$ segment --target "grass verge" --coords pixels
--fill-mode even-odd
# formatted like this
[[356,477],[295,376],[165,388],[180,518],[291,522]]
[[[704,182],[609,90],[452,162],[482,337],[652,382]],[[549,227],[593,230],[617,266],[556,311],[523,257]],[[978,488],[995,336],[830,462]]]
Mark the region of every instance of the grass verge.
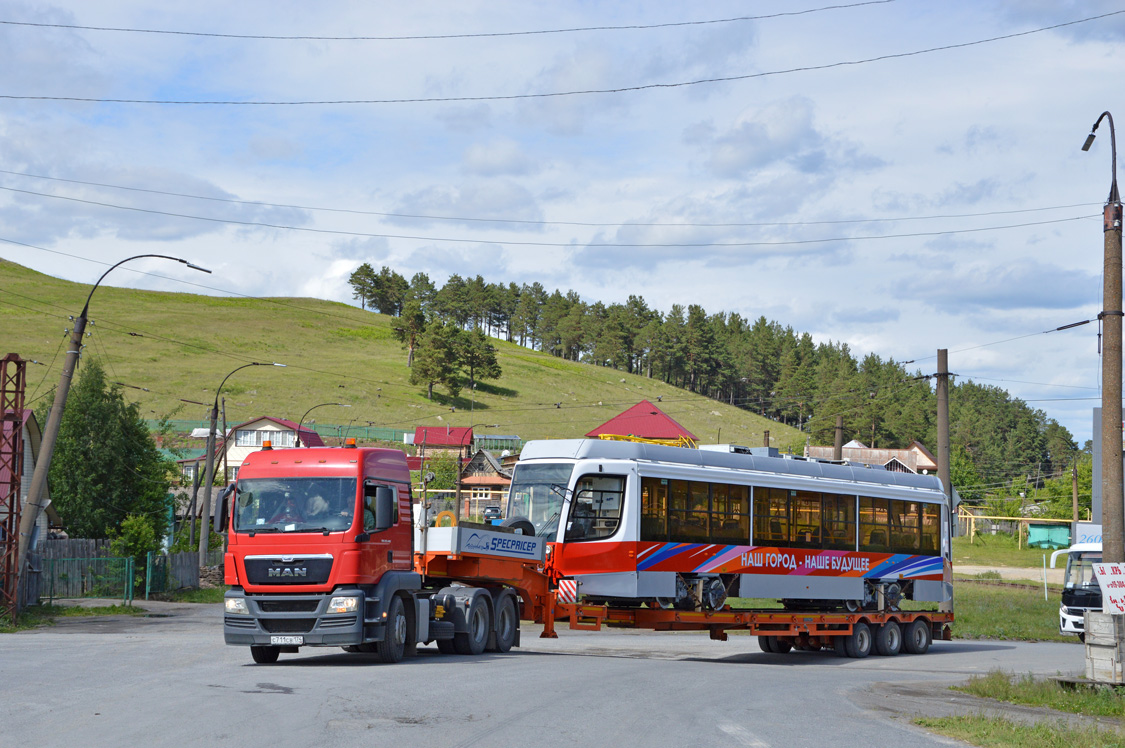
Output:
[[0,616],[0,633],[9,633],[52,625],[56,618],[65,617],[89,617],[111,615],[144,615],[145,611],[139,607],[127,605],[114,605],[90,607],[72,606],[63,606],[49,604],[29,606],[22,611],[14,624],[9,615]]
[[158,599],[171,602],[202,603],[222,603],[226,592],[230,587],[223,585],[218,587],[199,589],[188,589],[178,590],[174,592],[160,595]]
[[1125,700],[1122,693],[1110,688],[1067,688],[1052,680],[1037,679],[1031,675],[1018,675],[999,670],[992,670],[986,676],[973,676],[967,685],[953,688],[975,696],[990,698],[1008,702],[1048,708],[1077,714],[1103,716],[1121,719],[1125,717]]
[[962,716],[960,717],[926,718],[915,719],[915,723],[932,731],[979,746],[991,748],[1057,748],[1061,746],[1098,746],[1102,748],[1125,748],[1125,735],[1107,730],[1073,728],[1060,723],[1041,723],[1033,725],[1018,724],[1008,720],[982,716]]
[[1000,639],[1004,640],[1078,642],[1077,637],[1061,635],[1058,630],[1058,611],[1060,602],[1056,593],[1045,600],[1042,590],[954,581],[954,603],[955,621],[952,628],[954,637],[961,639]]
[[978,534],[971,544],[967,536],[953,538],[952,547],[952,559],[955,570],[960,565],[995,566],[1033,568],[1039,571],[1043,565],[1043,557],[1045,553],[1049,556],[1053,551],[1034,548],[1029,549],[1025,544],[1020,548],[1015,537],[1007,534],[987,535]]

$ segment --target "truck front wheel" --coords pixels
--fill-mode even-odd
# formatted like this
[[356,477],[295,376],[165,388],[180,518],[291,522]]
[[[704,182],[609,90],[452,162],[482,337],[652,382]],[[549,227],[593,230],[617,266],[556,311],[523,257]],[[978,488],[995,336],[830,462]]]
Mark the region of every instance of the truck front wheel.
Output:
[[454,648],[458,654],[467,655],[479,655],[484,651],[489,637],[491,620],[489,607],[484,596],[479,594],[474,596],[465,616],[467,625],[469,631],[456,633],[453,640]]
[[403,658],[407,639],[407,618],[405,608],[401,597],[396,596],[391,599],[383,641],[376,643],[376,652],[381,662],[386,663],[397,663]]
[[271,664],[277,662],[280,652],[280,648],[276,646],[250,646],[251,654],[255,663],[260,664]]

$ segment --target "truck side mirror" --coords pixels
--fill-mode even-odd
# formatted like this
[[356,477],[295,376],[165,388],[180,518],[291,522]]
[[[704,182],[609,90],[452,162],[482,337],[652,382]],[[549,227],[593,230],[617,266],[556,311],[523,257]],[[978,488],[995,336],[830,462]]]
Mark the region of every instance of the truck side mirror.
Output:
[[394,526],[396,521],[395,502],[395,493],[392,488],[385,486],[377,486],[375,493],[375,531],[382,531]]

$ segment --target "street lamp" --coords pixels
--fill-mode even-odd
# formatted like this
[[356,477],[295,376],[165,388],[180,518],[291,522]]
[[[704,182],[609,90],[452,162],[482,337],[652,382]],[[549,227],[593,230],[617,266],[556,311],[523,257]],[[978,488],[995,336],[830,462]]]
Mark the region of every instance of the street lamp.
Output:
[[285,364],[276,363],[250,362],[234,369],[224,377],[216,392],[210,416],[209,432],[207,437],[204,492],[201,509],[201,529],[199,541],[199,564],[201,568],[206,565],[206,558],[210,537],[210,525],[209,520],[213,478],[215,444],[220,392],[225,383],[235,372],[254,366],[268,366],[285,367]]
[[123,259],[106,270],[92,287],[81,312],[74,322],[68,349],[54,399],[42,437],[38,458],[27,495],[28,499],[20,520],[16,571],[17,587],[24,566],[32,530],[43,507],[42,497],[63,413],[74,373],[77,367],[87,320],[88,308],[93,295],[104,278],[117,267],[132,260],[144,258],[156,258],[176,261],[192,269],[210,274],[211,271],[180,258],[158,254],[141,254]]
[[301,431],[301,424],[303,423],[304,419],[313,409],[325,406],[331,405],[350,408],[352,405],[335,402],[328,402],[315,405],[309,408],[302,416],[298,423],[296,438],[296,446],[301,447],[301,439],[300,435]]
[[1108,119],[1111,139],[1112,180],[1103,215],[1104,248],[1103,289],[1103,311],[1097,316],[1103,325],[1101,443],[1101,471],[1103,560],[1107,563],[1125,562],[1125,506],[1123,494],[1122,434],[1122,209],[1117,187],[1115,133],[1111,114],[1107,111],[1100,115],[1082,147],[1087,152],[1093,142],[1096,131],[1103,118]]

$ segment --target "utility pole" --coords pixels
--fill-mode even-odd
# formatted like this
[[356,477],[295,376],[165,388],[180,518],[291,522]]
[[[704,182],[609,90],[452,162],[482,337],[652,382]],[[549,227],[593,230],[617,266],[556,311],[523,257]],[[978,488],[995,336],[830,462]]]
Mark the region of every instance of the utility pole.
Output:
[[180,258],[156,254],[144,254],[127,258],[113,265],[105,271],[91,289],[81,313],[74,321],[66,356],[52,406],[42,435],[38,457],[27,496],[27,502],[20,519],[18,547],[17,575],[21,575],[25,564],[33,528],[44,506],[44,490],[47,484],[47,477],[69,391],[80,356],[90,302],[94,293],[107,275],[122,264],[139,258],[156,258],[174,260],[193,269],[210,274],[210,270],[200,267]]
[[[942,542],[943,549],[948,546],[952,555],[952,539],[956,518],[954,511],[950,464],[949,407],[949,390],[948,349],[938,349],[937,354],[936,390],[937,412],[937,451],[938,473],[942,488],[946,495],[949,520],[949,533],[943,533]],[[939,610],[953,612],[953,602],[951,598],[939,604]],[[951,582],[951,578],[947,575],[944,581]]]
[[937,434],[938,442],[937,447],[938,469],[939,478],[946,496],[950,515],[951,536],[953,522],[955,521],[950,470],[949,399],[949,384],[948,353],[947,349],[938,349],[937,354],[936,392],[937,408]]
[[843,425],[843,415],[837,415],[836,418],[834,442],[834,448],[833,459],[836,461],[842,461],[843,436],[844,432]]
[[1072,469],[1072,507],[1073,521],[1075,524],[1075,529],[1079,520],[1078,481],[1078,459],[1076,456]]
[[1103,563],[1125,563],[1125,498],[1123,492],[1122,435],[1122,208],[1117,187],[1115,135],[1112,116],[1106,110],[1096,121],[1081,150],[1088,151],[1093,142],[1096,130],[1103,118],[1108,119],[1111,137],[1112,176],[1111,187],[1103,212],[1104,257],[1103,274],[1103,309],[1098,316],[1103,328],[1101,432],[1101,466]]

